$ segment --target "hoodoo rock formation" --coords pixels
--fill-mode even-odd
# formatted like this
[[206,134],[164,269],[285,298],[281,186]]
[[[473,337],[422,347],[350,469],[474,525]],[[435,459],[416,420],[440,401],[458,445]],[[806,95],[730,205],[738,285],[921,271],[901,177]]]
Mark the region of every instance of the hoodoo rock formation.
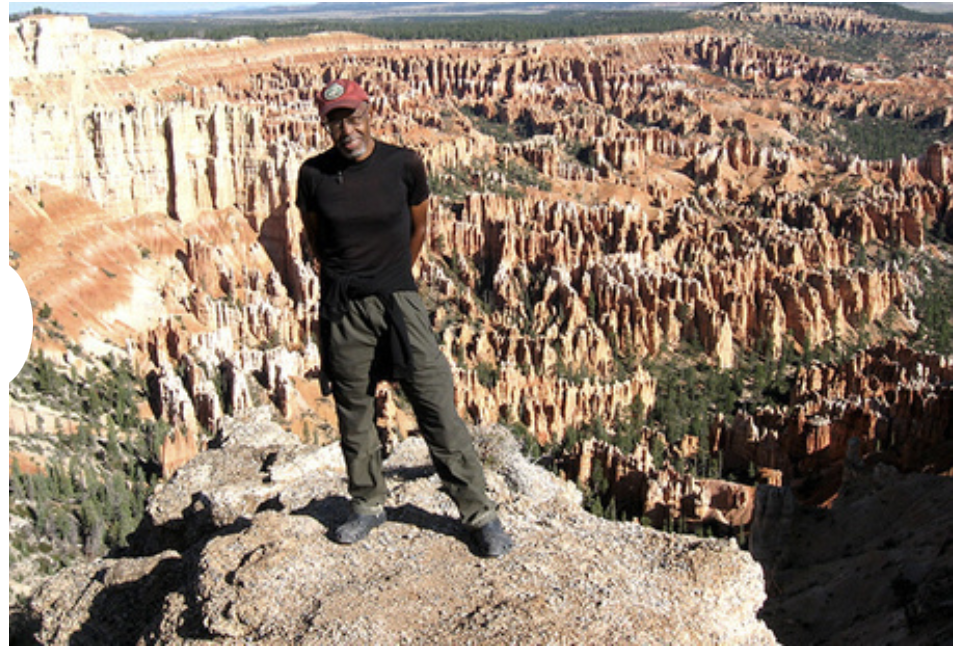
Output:
[[[787,405],[717,416],[710,426],[709,439],[713,456],[720,456],[725,471],[742,475],[752,473],[769,485],[788,488],[800,502],[812,505],[830,505],[840,493],[849,455],[905,473],[926,473],[949,476],[952,472],[953,368],[942,356],[920,354],[893,340],[885,345],[865,350],[841,365],[813,365],[800,370]],[[591,440],[578,443],[564,461],[563,475],[586,487],[591,474],[600,469],[610,485],[609,493],[619,510],[658,526],[681,521],[691,528],[708,527],[723,533],[741,531],[752,523],[756,487],[709,478],[695,477],[692,473],[656,463],[650,452],[656,433],[646,429],[643,444],[627,455],[611,442]]]
[[[206,468],[224,428],[265,410],[309,461],[335,439],[335,411],[319,387],[319,281],[314,262],[305,259],[294,191],[299,165],[330,144],[315,109],[314,94],[331,78],[354,77],[370,90],[375,133],[423,153],[432,186],[430,231],[416,272],[442,348],[453,366],[458,408],[473,428],[509,425],[550,457],[573,428],[595,423],[611,436],[567,446],[558,465],[566,478],[585,486],[599,473],[620,512],[658,527],[681,520],[744,536],[771,494],[736,481],[747,475],[810,507],[840,503],[851,450],[869,467],[951,478],[952,360],[913,345],[926,313],[927,267],[951,264],[954,163],[950,137],[904,154],[872,157],[852,140],[856,123],[948,131],[952,128],[951,28],[876,17],[864,10],[786,5],[746,5],[703,13],[715,27],[668,33],[510,42],[390,41],[338,31],[291,38],[142,42],[69,16],[32,16],[9,24],[9,256],[35,304],[35,345],[60,373],[80,378],[106,356],[126,360],[145,382],[140,413],[164,425],[158,446],[162,496],[179,490],[189,469]],[[439,643],[459,631],[475,642],[563,642],[720,643],[765,641],[750,625],[758,593],[743,597],[736,572],[750,573],[731,546],[656,534],[637,523],[601,527],[585,516],[517,508],[509,515],[533,556],[517,556],[510,571],[456,567],[460,580],[479,581],[488,599],[458,602],[458,621],[435,606],[409,640],[377,621],[333,632],[341,604],[331,588],[310,605],[296,592],[297,572],[324,555],[348,563],[317,534],[342,505],[317,493],[275,494],[253,482],[227,498],[186,496],[160,528],[224,527],[134,560],[93,561],[38,600],[60,614],[76,606],[79,620],[42,624],[44,642],[94,641],[106,615],[93,612],[126,596],[152,600],[156,620],[123,631],[129,642]],[[706,437],[667,437],[652,419],[663,398],[653,364],[692,359],[697,367],[731,375],[757,352],[767,360],[789,360],[789,387],[764,405],[754,378],[737,385],[736,409],[707,414]],[[846,39],[884,34],[921,44],[900,60],[858,61],[766,45],[748,33],[771,26]],[[645,576],[670,595],[701,589],[715,610],[696,623],[691,605],[676,613],[637,588],[627,564],[654,565],[647,551],[611,559],[573,532],[582,526],[595,533],[609,555],[647,545],[697,581],[677,590],[670,570]],[[410,542],[423,560],[447,560],[449,521],[431,522],[413,500],[378,544],[389,550]],[[416,423],[389,387],[382,387],[380,427],[397,451],[415,449]],[[20,428],[10,454],[23,468],[40,469],[56,454]],[[387,581],[380,606],[397,597],[387,580],[410,573],[398,559],[382,563],[366,579]],[[556,554],[577,570],[554,586],[536,565]],[[289,598],[288,610],[258,612],[256,586]],[[701,477],[676,460],[708,456],[723,477]],[[643,422],[627,454],[615,445],[624,419]],[[586,624],[586,632],[548,633],[544,615]],[[621,590],[653,611],[628,626]],[[816,352],[860,343],[853,356],[815,361]],[[658,617],[682,634],[670,639],[642,629]],[[621,606],[618,611],[571,608],[569,600]],[[708,558],[711,553],[737,561],[726,576]],[[506,477],[497,485],[509,500],[524,500]],[[525,578],[497,593],[496,582],[508,576]],[[36,419],[37,429],[54,432],[54,418]],[[82,420],[64,409],[63,424]]]
[[834,495],[841,481],[842,465],[853,444],[859,456],[879,459],[903,472],[949,473],[952,467],[950,457],[953,417],[953,366],[940,356],[918,354],[894,340],[886,345],[865,350],[847,363],[829,366],[813,365],[800,370],[787,409],[771,409],[752,415],[741,414],[715,424],[714,442],[729,467],[741,467],[750,464],[773,470],[783,483],[798,489],[791,481],[805,477],[806,491],[825,500]]

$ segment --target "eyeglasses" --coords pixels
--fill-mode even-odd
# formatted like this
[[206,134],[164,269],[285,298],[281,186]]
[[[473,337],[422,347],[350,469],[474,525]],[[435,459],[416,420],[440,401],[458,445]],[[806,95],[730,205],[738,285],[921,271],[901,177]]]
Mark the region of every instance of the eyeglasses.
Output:
[[347,117],[333,119],[327,118],[324,121],[325,126],[332,131],[336,131],[340,130],[346,125],[355,128],[361,126],[369,114],[369,105],[365,103],[360,111],[355,111]]

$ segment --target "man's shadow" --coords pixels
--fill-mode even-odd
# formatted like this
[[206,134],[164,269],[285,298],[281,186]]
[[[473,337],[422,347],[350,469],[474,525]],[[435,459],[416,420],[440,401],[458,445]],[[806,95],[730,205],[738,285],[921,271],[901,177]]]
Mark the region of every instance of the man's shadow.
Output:
[[[467,528],[459,519],[443,514],[432,513],[412,504],[407,503],[398,506],[385,508],[388,523],[401,523],[455,538],[473,549],[473,541]],[[326,528],[326,536],[332,540],[332,534],[336,527],[345,521],[350,514],[350,500],[344,496],[327,496],[313,500],[292,514],[305,515],[314,518]],[[430,476],[435,472],[431,466],[425,465],[416,467],[408,467],[388,469],[383,472],[387,477],[393,477],[406,481]]]

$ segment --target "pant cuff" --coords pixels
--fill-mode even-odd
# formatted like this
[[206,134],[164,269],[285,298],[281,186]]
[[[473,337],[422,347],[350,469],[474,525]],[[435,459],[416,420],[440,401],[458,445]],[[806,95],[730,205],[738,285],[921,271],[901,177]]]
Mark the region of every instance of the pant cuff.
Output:
[[471,529],[479,529],[498,518],[498,514],[497,509],[493,508],[481,512],[478,514],[467,519],[463,519],[464,524]]
[[371,504],[362,502],[352,501],[351,508],[354,513],[360,515],[377,515],[383,512],[384,508],[382,504]]

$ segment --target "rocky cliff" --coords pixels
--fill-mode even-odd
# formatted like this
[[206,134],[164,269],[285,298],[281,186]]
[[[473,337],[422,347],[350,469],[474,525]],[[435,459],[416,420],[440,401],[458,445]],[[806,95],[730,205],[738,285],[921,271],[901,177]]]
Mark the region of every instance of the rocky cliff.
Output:
[[271,422],[268,415],[227,423],[216,445],[184,465],[150,500],[147,518],[126,555],[78,565],[42,586],[34,599],[29,616],[40,642],[55,645],[152,644],[169,645],[287,644],[308,645],[546,645],[607,644],[774,645],[773,634],[755,617],[765,598],[761,568],[732,543],[663,534],[634,524],[608,522],[584,513],[575,488],[525,460],[507,429],[487,428],[476,433],[492,492],[518,545],[506,559],[481,561],[472,555],[450,499],[441,493],[421,438],[402,441],[386,464],[392,494],[387,505],[388,522],[361,544],[344,548],[326,537],[328,530],[348,513],[339,446],[307,446]]
[[827,509],[810,507],[797,501],[789,490],[761,484],[757,491],[750,552],[764,567],[769,595],[761,615],[783,645],[858,644],[862,641],[879,641],[891,645],[911,644],[948,645],[953,637],[952,593],[953,589],[953,478],[925,473],[900,473],[893,467],[877,460],[864,461],[857,446],[852,446],[842,466],[842,489]]
[[[316,319],[317,282],[301,260],[299,215],[290,207],[297,164],[324,143],[310,95],[330,75],[355,74],[376,93],[377,129],[423,150],[438,190],[453,184],[462,201],[435,201],[429,257],[421,270],[437,304],[455,307],[443,336],[446,352],[464,368],[462,407],[482,419],[495,414],[524,423],[541,442],[555,438],[572,422],[582,400],[602,404],[590,411],[608,419],[639,396],[648,407],[653,386],[640,367],[621,368],[622,360],[659,355],[690,341],[700,342],[718,366],[732,367],[738,352],[769,340],[774,348],[811,347],[848,335],[890,313],[913,318],[904,269],[851,265],[858,250],[877,239],[889,246],[924,246],[924,226],[950,214],[952,147],[942,145],[900,165],[854,160],[791,143],[801,122],[841,110],[793,96],[792,81],[812,93],[820,63],[709,36],[592,39],[567,43],[465,45],[437,42],[409,44],[400,64],[385,44],[360,37],[329,35],[296,41],[184,45],[151,55],[150,63],[120,75],[100,73],[87,85],[78,72],[53,74],[13,51],[26,75],[12,79],[11,126],[13,188],[46,205],[45,183],[93,201],[121,219],[168,215],[181,223],[175,227],[188,278],[169,284],[179,309],[158,311],[158,319],[179,313],[194,328],[165,324],[152,332],[140,329],[138,350],[158,367],[160,357],[217,359],[217,365],[246,341],[279,343],[300,359],[281,376],[297,377]],[[728,56],[707,54],[715,48],[776,61],[764,99],[740,98],[730,110],[728,89],[714,88],[707,71]],[[521,125],[536,136],[518,145],[499,143],[481,130],[489,122]],[[552,189],[505,196],[517,173],[548,179]],[[500,364],[502,379],[493,392],[467,377],[481,363]],[[558,368],[567,375],[580,371],[596,380],[591,387],[564,387]],[[939,80],[928,79],[925,98],[950,97]],[[913,104],[915,90],[901,80],[891,95]],[[912,105],[937,116],[948,104],[934,100]],[[214,217],[231,221],[231,242],[214,226]],[[860,84],[837,80],[831,99]],[[212,304],[225,296],[243,299],[242,308]],[[247,375],[262,365],[255,358],[236,365]],[[857,189],[851,194],[816,190],[823,184]],[[583,148],[576,158],[563,149],[572,142]],[[570,349],[590,352],[572,365]],[[26,248],[14,229],[12,248]],[[257,254],[257,270],[244,260]],[[596,163],[582,166],[583,151]]]
[[[787,404],[716,416],[709,425],[710,456],[721,458],[724,471],[738,477],[757,476],[759,487],[699,475],[677,463],[664,465],[651,454],[656,444],[666,446],[661,434],[650,428],[643,429],[641,442],[631,453],[622,451],[614,438],[610,441],[587,440],[577,444],[561,461],[561,473],[581,486],[589,486],[591,476],[599,470],[608,483],[606,502],[614,498],[617,511],[640,518],[657,527],[682,522],[691,530],[705,529],[730,535],[768,526],[754,523],[758,489],[777,486],[799,505],[829,507],[841,496],[846,479],[849,454],[870,469],[879,464],[893,474],[927,474],[949,478],[952,472],[953,366],[943,356],[921,354],[894,340],[863,351],[844,363],[816,364],[800,369]],[[697,448],[699,441],[689,438],[676,443],[672,460],[695,458],[698,453],[680,450],[686,446]]]
[[[126,360],[145,382],[136,410],[151,438],[160,431],[156,474],[171,479],[232,422],[263,406],[305,446],[334,441],[334,411],[318,389],[318,278],[303,253],[294,193],[299,163],[329,145],[312,101],[325,80],[350,75],[371,88],[377,134],[423,152],[433,192],[427,249],[416,270],[443,350],[453,364],[459,410],[475,428],[507,423],[547,451],[588,423],[610,436],[565,450],[564,473],[585,486],[599,472],[621,509],[656,526],[678,519],[716,523],[741,535],[763,503],[755,478],[815,506],[837,503],[849,446],[860,446],[868,463],[951,478],[952,357],[918,352],[930,323],[927,297],[938,288],[928,269],[950,266],[953,208],[952,84],[950,30],[875,17],[859,10],[784,5],[717,10],[715,28],[673,33],[512,42],[386,41],[342,32],[260,40],[144,42],[90,27],[85,18],[35,16],[10,24],[10,258],[35,302],[35,347],[59,374],[86,388],[109,356]],[[238,565],[224,589],[206,576],[198,552],[173,543],[165,552],[139,550],[136,562],[96,561],[89,597],[61,598],[87,615],[125,590],[104,590],[105,569],[116,566],[135,595],[159,583],[169,616],[121,636],[126,640],[230,639],[282,640],[252,613],[228,615]],[[11,404],[11,462],[32,472],[57,465],[57,446],[36,441],[91,427],[81,408],[49,407],[20,395]],[[684,365],[724,380],[746,370],[732,403],[703,405],[699,433],[666,431],[662,369]],[[269,536],[260,519],[310,542],[342,507],[332,499],[318,506],[263,511],[189,545]],[[492,579],[471,568],[460,577],[486,582],[486,603],[469,607],[457,626],[510,621],[519,599],[494,593]],[[380,426],[394,441],[415,435],[416,425],[389,388],[382,387]],[[883,49],[853,56],[839,44],[878,33],[914,46],[900,62]],[[291,604],[286,632],[313,642],[315,605]],[[94,613],[43,640],[81,639],[107,625]],[[803,50],[752,37],[768,25],[797,31]],[[753,361],[757,355],[789,382],[785,389],[761,386]],[[695,546],[630,525],[611,531],[663,545]],[[542,575],[511,587],[546,601]],[[698,456],[723,477],[700,477],[685,467]],[[689,634],[695,642],[745,640],[726,634]],[[845,360],[814,362],[823,351],[851,350]],[[546,610],[592,621],[557,601]],[[592,530],[598,523],[577,514],[567,522]],[[438,640],[438,617],[418,640]],[[526,528],[535,512],[521,512],[511,525]],[[627,433],[637,447],[626,453],[615,446]],[[93,428],[108,429],[116,420],[99,415]],[[627,628],[637,642],[664,641]],[[811,55],[810,34],[829,46]],[[344,629],[343,641],[374,640]],[[529,535],[538,547],[555,529]],[[711,380],[682,390],[700,395]],[[586,582],[577,575],[556,594]],[[379,577],[409,573],[396,565]]]

